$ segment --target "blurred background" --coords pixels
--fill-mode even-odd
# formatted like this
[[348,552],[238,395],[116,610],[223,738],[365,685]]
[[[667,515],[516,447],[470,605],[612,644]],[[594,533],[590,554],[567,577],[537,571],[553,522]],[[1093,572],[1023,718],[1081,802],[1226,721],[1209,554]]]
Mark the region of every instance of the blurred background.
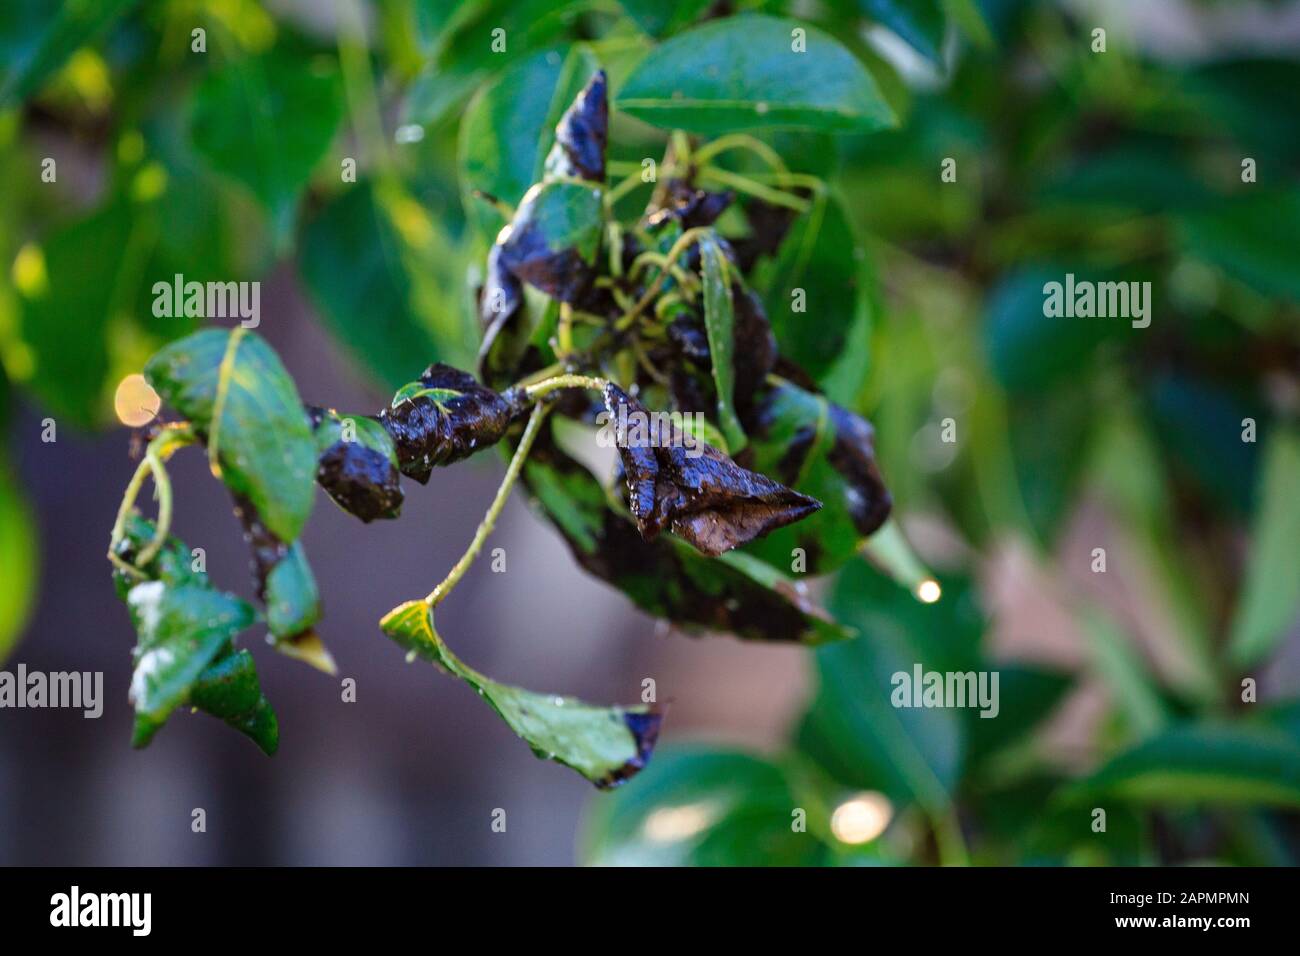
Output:
[[[104,717],[67,710],[0,710],[0,864],[1187,863],[1293,864],[1300,853],[1300,438],[1300,122],[1300,3],[1270,2],[1031,3],[1014,0],[855,0],[653,3],[631,0],[324,3],[235,0],[15,0],[0,10],[0,652],[4,669],[104,672]],[[409,486],[402,520],[364,526],[321,500],[304,535],[326,606],[321,632],[341,666],[334,679],[253,645],[283,740],[273,760],[207,716],[178,715],[146,751],[129,748],[132,629],[103,558],[113,517],[135,464],[114,395],[155,349],[203,320],[153,316],[151,286],[161,279],[261,280],[261,334],[277,349],[305,400],[368,413],[435,358],[472,369],[478,336],[472,305],[490,235],[467,184],[485,163],[537,148],[526,93],[548,98],[564,59],[581,47],[609,70],[614,90],[642,58],[699,22],[749,11],[790,17],[831,34],[866,65],[901,119],[897,130],[872,135],[764,134],[793,168],[830,181],[842,213],[814,245],[810,309],[853,309],[859,362],[835,381],[835,397],[871,418],[899,524],[942,588],[933,604],[862,557],[814,589],[862,638],[818,652],[675,634],[575,567],[562,541],[515,496],[490,544],[507,549],[506,574],[479,563],[439,614],[440,631],[469,663],[500,680],[604,702],[635,702],[648,676],[671,705],[659,753],[645,774],[611,796],[532,754],[468,689],[404,657],[376,628],[385,610],[430,588],[462,553],[504,470],[488,455]],[[199,454],[177,455],[177,534],[205,551],[217,586],[251,597],[247,553],[226,497]],[[1067,274],[1152,282],[1152,325],[1044,317],[1042,285]],[[912,667],[1001,672],[1001,714],[888,708],[889,674]],[[662,153],[663,134],[616,115],[610,149],[628,160]],[[507,91],[518,101],[518,128],[484,123],[485,104]],[[339,678],[356,679],[356,703],[343,703]],[[791,806],[806,810],[807,833],[791,830]],[[193,809],[206,810],[207,833],[191,832]]]

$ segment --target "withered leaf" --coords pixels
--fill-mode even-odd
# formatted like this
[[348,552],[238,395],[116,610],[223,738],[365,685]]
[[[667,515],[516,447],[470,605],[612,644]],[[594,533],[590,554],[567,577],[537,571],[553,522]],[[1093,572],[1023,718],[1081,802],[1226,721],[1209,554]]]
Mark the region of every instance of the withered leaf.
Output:
[[712,446],[685,433],[658,417],[651,419],[649,411],[611,382],[604,390],[606,410],[611,417],[628,488],[630,509],[644,538],[652,541],[665,527],[708,556],[716,556],[746,542],[813,514],[822,504],[761,475],[743,468]]
[[610,507],[604,489],[587,468],[565,453],[548,433],[540,436],[524,468],[523,482],[537,506],[564,537],[577,563],[587,572],[623,592],[637,607],[690,633],[710,632],[727,633],[746,641],[787,642],[815,645],[846,639],[853,633],[835,622],[796,586],[771,568],[737,550],[716,558],[705,557],[684,541],[666,535],[647,541],[628,517]]
[[[358,416],[343,417],[331,409],[309,407],[308,411],[318,449],[317,482],[340,507],[367,523],[380,518],[391,519],[399,516],[404,497],[402,492],[394,442],[377,418]],[[346,430],[350,420],[352,432]]]
[[434,468],[458,461],[498,442],[515,416],[526,410],[527,402],[512,393],[499,393],[481,384],[471,374],[441,363],[429,366],[419,379],[426,389],[443,390],[457,394],[435,401],[426,394],[407,399],[381,411],[378,418],[394,442],[399,467],[403,474],[425,484]]
[[602,70],[597,70],[563,115],[556,128],[556,140],[545,161],[544,172],[545,177],[571,177],[601,184],[605,182],[605,159],[608,131],[608,105],[606,73]]
[[596,72],[562,117],[556,128],[556,141],[546,159],[542,181],[530,188],[521,201],[511,222],[502,230],[489,261],[488,293],[506,292],[506,301],[485,299],[480,306],[481,316],[498,320],[503,311],[512,311],[510,291],[497,268],[563,302],[576,303],[588,293],[596,270],[596,259],[604,223],[603,193],[608,122],[607,84],[603,71]]

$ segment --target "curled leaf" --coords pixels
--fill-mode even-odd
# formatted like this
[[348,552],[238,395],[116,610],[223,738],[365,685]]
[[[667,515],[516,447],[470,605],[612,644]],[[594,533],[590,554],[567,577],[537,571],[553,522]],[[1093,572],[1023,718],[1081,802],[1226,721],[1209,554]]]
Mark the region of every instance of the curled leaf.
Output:
[[570,180],[557,180],[535,184],[525,195],[511,223],[503,229],[498,240],[501,264],[508,272],[552,297],[564,302],[575,302],[587,293],[595,274],[595,265],[603,227],[603,200],[601,186]]
[[623,592],[636,606],[689,632],[729,633],[745,641],[821,644],[845,639],[852,635],[812,602],[800,585],[786,580],[774,569],[735,551],[715,559],[706,557],[685,542],[668,536],[647,541],[628,517],[611,508],[604,488],[584,466],[566,454],[549,436],[541,437],[524,468],[524,483],[538,506],[565,539],[576,561],[584,570]]
[[[440,363],[431,366],[420,376],[421,389],[412,392],[410,397],[380,412],[379,421],[394,441],[398,465],[402,473],[426,484],[433,468],[459,461],[499,441],[513,419],[525,409],[527,403],[512,393],[501,394],[481,384],[468,373]],[[437,400],[432,397],[435,392],[445,396]]]
[[[118,568],[114,576],[117,593],[128,606],[138,635],[129,698],[136,712],[132,745],[146,747],[174,710],[187,704],[219,717],[251,738],[268,756],[278,748],[278,728],[274,714],[261,692],[251,654],[234,649],[233,638],[256,621],[256,611],[236,596],[213,589],[205,572],[195,570],[191,550],[171,535],[137,578]],[[128,516],[115,554],[131,565],[154,536],[155,524],[134,512]]]
[[188,419],[206,443],[216,471],[234,495],[248,499],[271,531],[282,541],[296,541],[309,515],[314,499],[313,481],[317,462],[316,447],[295,386],[273,349],[256,334],[241,329],[206,329],[167,345],[150,359],[143,370],[148,381],[166,403]]
[[605,182],[605,159],[608,131],[607,79],[604,70],[597,70],[563,115],[556,128],[556,139],[545,161],[544,174],[545,178],[570,177],[600,184]]
[[553,760],[573,769],[600,788],[616,787],[642,769],[650,758],[657,739],[663,715],[654,707],[596,707],[569,697],[541,694],[493,681],[457,659],[435,630],[431,608],[422,601],[412,601],[395,608],[380,622],[383,632],[414,655],[429,660],[473,688],[532,749],[538,757]]
[[519,297],[506,276],[525,282],[559,301],[573,303],[585,297],[595,276],[597,254],[604,226],[604,200],[605,156],[608,122],[607,87],[604,71],[597,71],[558,122],[555,142],[545,161],[543,179],[526,191],[511,222],[501,232],[489,260],[486,294],[480,308],[484,320],[502,321],[500,316],[516,312]]
[[190,704],[222,720],[251,739],[270,757],[278,748],[278,720],[261,689],[253,656],[248,650],[227,646],[200,676],[191,690]]
[[329,674],[335,674],[336,668],[333,659],[323,647],[313,629],[322,616],[319,590],[301,542],[286,543],[272,533],[248,501],[235,498],[235,513],[240,520],[252,555],[252,568],[260,597],[266,607],[266,618],[273,645],[280,652],[310,664]]
[[822,504],[766,477],[743,468],[709,444],[689,436],[661,419],[653,419],[645,408],[612,383],[604,389],[605,404],[615,435],[627,483],[631,511],[644,538],[651,541],[666,527],[706,555],[715,556],[769,532],[799,520],[817,511]]
[[893,503],[875,461],[873,428],[867,421],[812,391],[773,376],[768,387],[756,394],[752,418],[747,422],[753,466],[823,503],[824,509],[804,523],[780,531],[746,549],[778,567],[788,567],[793,549],[801,549],[808,573],[819,574],[833,571],[860,551],[864,541],[885,523]]
[[367,523],[376,519],[398,518],[404,500],[393,439],[377,419],[361,416],[341,417],[334,410],[311,407],[309,413],[319,454],[316,479],[318,483],[340,507]]

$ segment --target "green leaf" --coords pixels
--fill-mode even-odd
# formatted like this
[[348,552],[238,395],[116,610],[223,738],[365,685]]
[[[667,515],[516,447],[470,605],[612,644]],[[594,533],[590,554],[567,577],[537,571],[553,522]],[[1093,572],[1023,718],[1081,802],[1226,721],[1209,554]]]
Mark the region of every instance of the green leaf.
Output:
[[628,16],[646,33],[653,37],[660,38],[674,33],[699,20],[712,4],[712,0],[677,0],[673,3],[664,3],[659,0],[620,0],[620,5]]
[[727,444],[728,453],[734,455],[746,445],[746,436],[737,416],[734,405],[735,370],[734,365],[735,339],[734,335],[735,313],[732,296],[730,270],[721,247],[713,233],[702,236],[698,243],[703,281],[704,314],[714,383],[716,388],[718,422]]
[[1276,648],[1294,622],[1300,599],[1300,564],[1297,560],[1297,544],[1300,540],[1300,437],[1295,430],[1280,425],[1268,440],[1252,529],[1252,544],[1242,595],[1234,613],[1228,653],[1234,664],[1245,667],[1255,664]]
[[[1088,318],[1045,315],[1046,285],[1053,282],[1065,285],[1067,274],[1076,271],[1066,266],[1040,265],[1015,272],[1001,280],[988,297],[984,330],[985,343],[994,374],[1003,386],[1014,392],[1042,391],[1076,375],[1086,368],[1104,341],[1125,334],[1130,328],[1130,320],[1122,318]],[[1077,280],[1097,281],[1095,276],[1079,274]]]
[[979,669],[978,644],[981,621],[968,588],[951,581],[939,603],[925,605],[860,564],[851,564],[842,572],[831,601],[836,614],[860,630],[858,639],[817,650],[818,693],[798,732],[798,745],[837,781],[859,789],[878,789],[897,799],[913,800],[932,813],[946,809],[957,786],[963,761],[963,732],[960,719],[952,709],[894,707],[895,674],[913,675],[918,664],[926,671],[970,671]]
[[135,5],[136,0],[70,0],[57,4],[36,0],[8,0],[0,9],[0,99],[0,109],[4,109],[36,92],[76,49],[93,41],[105,32],[110,25]]
[[222,479],[235,495],[249,499],[267,528],[285,544],[297,540],[313,505],[317,456],[310,426],[294,384],[274,351],[258,335],[242,330],[205,329],[163,348],[145,366],[145,377],[165,402],[192,422],[219,463]]
[[275,52],[263,57],[233,60],[210,70],[194,94],[192,137],[196,148],[214,168],[246,185],[269,213],[274,234],[283,242],[291,234],[298,198],[332,142],[343,114],[342,92],[337,71],[332,64],[324,68]]
[[397,408],[401,403],[421,398],[428,398],[436,404],[440,404],[447,400],[456,398],[461,396],[461,392],[447,388],[434,388],[426,387],[422,381],[417,380],[398,389],[390,403],[390,408]]
[[1221,268],[1231,276],[1267,296],[1300,303],[1300,189],[1293,188],[1223,202],[1203,212],[1189,213],[1181,218],[1178,232],[1184,252]]
[[799,866],[826,863],[827,847],[810,832],[798,832],[791,826],[794,810],[801,805],[780,767],[742,752],[688,747],[664,748],[633,786],[592,804],[582,828],[580,859],[584,865],[629,866]]
[[[188,700],[192,686],[233,637],[255,623],[255,613],[251,607],[232,595],[194,584],[171,587],[158,580],[137,584],[129,592],[126,599],[139,637],[130,689],[130,698],[139,718],[156,731],[176,707]],[[152,730],[142,741],[138,725],[136,746],[143,746],[152,735]]]
[[[640,63],[622,87],[616,107],[657,127],[713,134],[739,129],[782,127],[838,131],[871,131],[894,125],[895,118],[870,75],[852,55],[830,36],[794,21],[755,15],[732,17],[708,23],[670,39]],[[806,29],[806,53],[792,50],[794,29]]]
[[1300,807],[1300,746],[1285,733],[1267,726],[1202,724],[1177,726],[1111,759],[1105,766],[1070,789],[1061,799],[1080,801],[1113,797],[1141,804],[1170,805],[1251,805]]
[[464,664],[450,650],[434,629],[432,610],[422,601],[411,601],[392,610],[381,622],[382,631],[412,654],[431,661],[473,688],[532,749],[538,757],[553,760],[577,772],[600,788],[618,786],[642,769],[651,756],[663,715],[653,708],[593,707],[573,698],[537,693],[495,682]]
[[305,284],[326,326],[349,353],[385,387],[394,389],[407,383],[420,367],[450,355],[473,354],[478,332],[448,279],[462,261],[437,222],[409,196],[390,185],[364,181],[332,200],[304,230],[298,264]]
[[265,597],[268,629],[277,641],[290,640],[308,631],[319,621],[321,614],[319,592],[312,572],[300,542],[294,542],[286,554],[267,575]]
[[[483,0],[479,2],[460,4],[440,29],[430,61],[413,83],[403,110],[404,121],[427,125],[437,123],[495,73],[520,62],[541,48],[574,31],[575,26],[590,6],[590,0]],[[504,50],[493,48],[504,40]]]
[[30,267],[25,280],[16,282],[22,308],[22,338],[35,356],[35,368],[30,387],[55,416],[89,428],[105,418],[109,370],[108,332],[116,309],[127,304],[116,299],[120,276],[132,241],[132,211],[124,201],[108,205],[52,234],[42,247],[30,247],[25,253]]
[[28,503],[7,463],[0,454],[0,568],[4,569],[0,576],[0,663],[4,662],[15,645],[27,622],[37,587],[38,549],[35,527]]
[[976,712],[967,722],[967,764],[974,765],[1018,742],[1040,724],[1054,711],[1074,685],[1069,675],[1016,665],[996,667],[999,677],[999,711],[996,718],[981,718]]
[[484,239],[492,240],[505,222],[495,208],[473,195],[476,190],[516,206],[530,186],[541,179],[541,165],[554,137],[555,124],[595,67],[595,62],[584,49],[576,46],[566,60],[553,50],[539,53],[513,66],[479,90],[467,108],[461,122],[458,147],[459,176],[466,215]]
[[945,27],[945,18],[941,0],[857,0],[863,12],[895,33],[925,58],[935,64],[942,63],[942,44]]
[[266,755],[272,756],[278,748],[278,720],[261,689],[253,656],[248,650],[228,648],[200,676],[191,690],[190,704],[222,720],[254,741]]
[[[810,211],[796,220],[774,260],[760,262],[753,279],[763,298],[782,356],[794,362],[815,380],[821,381],[845,355],[846,345],[856,323],[869,321],[869,313],[863,307],[863,271],[858,257],[863,252],[839,200],[827,191],[817,192]],[[803,310],[795,312],[796,290],[802,290],[798,298]]]
[[[278,723],[261,690],[252,656],[245,650],[235,651],[233,637],[256,621],[256,611],[237,597],[213,589],[205,572],[195,571],[191,550],[175,536],[168,536],[155,557],[139,571],[146,580],[116,568],[113,581],[119,597],[128,604],[137,633],[130,697],[136,711],[132,746],[147,747],[173,710],[185,703],[218,717],[253,740],[269,757],[278,747]],[[125,521],[122,538],[115,548],[115,556],[133,565],[156,532],[156,525],[133,511]]]
[[842,471],[835,464],[844,462],[847,456],[836,427],[838,417],[847,414],[831,406],[825,398],[783,381],[766,392],[759,405],[760,429],[750,436],[753,450],[753,469],[821,502],[823,508],[797,523],[776,530],[746,546],[746,550],[777,567],[790,568],[799,548],[805,561],[801,573],[817,575],[834,571],[855,555],[867,539],[858,526],[856,509],[877,505],[881,490],[861,482],[855,473]]
[[498,240],[502,265],[516,277],[560,301],[572,302],[589,286],[604,227],[603,189],[591,183],[555,180],[536,184],[525,195],[511,223]]

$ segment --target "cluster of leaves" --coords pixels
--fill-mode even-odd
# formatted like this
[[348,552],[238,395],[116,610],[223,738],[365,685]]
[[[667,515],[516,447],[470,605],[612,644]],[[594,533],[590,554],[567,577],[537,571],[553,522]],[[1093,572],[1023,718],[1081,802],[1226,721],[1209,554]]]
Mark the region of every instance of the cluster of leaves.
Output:
[[[598,70],[561,117],[539,183],[528,189],[489,253],[480,302],[485,332],[479,367],[489,386],[446,364],[433,364],[375,416],[345,416],[332,409],[305,405],[270,346],[246,329],[199,331],[160,350],[145,366],[146,380],[185,422],[156,426],[115,530],[110,551],[120,577],[140,581],[124,593],[139,630],[135,685],[147,686],[156,667],[158,614],[142,599],[161,591],[174,603],[194,593],[151,569],[158,555],[173,556],[165,540],[171,506],[165,459],[190,440],[205,446],[213,469],[230,491],[249,544],[272,643],[329,671],[333,662],[312,630],[321,614],[319,594],[298,537],[312,507],[313,479],[344,509],[366,522],[399,517],[402,475],[426,483],[435,467],[451,465],[507,439],[514,457],[499,499],[520,476],[544,514],[565,537],[582,566],[623,590],[640,606],[685,627],[729,631],[748,639],[818,643],[849,635],[781,574],[791,555],[759,551],[711,561],[821,512],[824,503],[735,461],[765,461],[834,504],[833,519],[849,525],[859,544],[886,520],[891,501],[875,466],[871,428],[864,420],[820,396],[810,374],[778,352],[779,343],[745,274],[778,253],[791,220],[757,197],[740,204],[749,231],[729,240],[715,226],[735,197],[697,188],[688,139],[680,135],[646,213],[630,226],[613,220],[606,200],[607,80]],[[433,610],[458,580],[455,572],[427,598],[395,608],[380,625],[390,638],[472,686],[540,754],[572,767],[602,788],[622,782],[646,765],[663,715],[655,708],[600,708],[500,685],[458,661],[434,629]],[[252,616],[250,614],[165,616],[171,692],[162,707],[149,693],[132,693],[146,741],[178,700],[203,698],[204,666]],[[554,429],[595,425],[612,424],[622,480],[605,484],[563,449]],[[148,549],[132,543],[133,500],[147,471],[159,488],[163,518]],[[701,433],[653,433],[643,399],[672,410]],[[820,571],[846,558],[808,538]],[[494,519],[489,516],[464,561],[471,561]],[[532,407],[526,429],[512,427]],[[771,189],[774,200],[796,195]],[[595,388],[600,404],[581,394]]]

